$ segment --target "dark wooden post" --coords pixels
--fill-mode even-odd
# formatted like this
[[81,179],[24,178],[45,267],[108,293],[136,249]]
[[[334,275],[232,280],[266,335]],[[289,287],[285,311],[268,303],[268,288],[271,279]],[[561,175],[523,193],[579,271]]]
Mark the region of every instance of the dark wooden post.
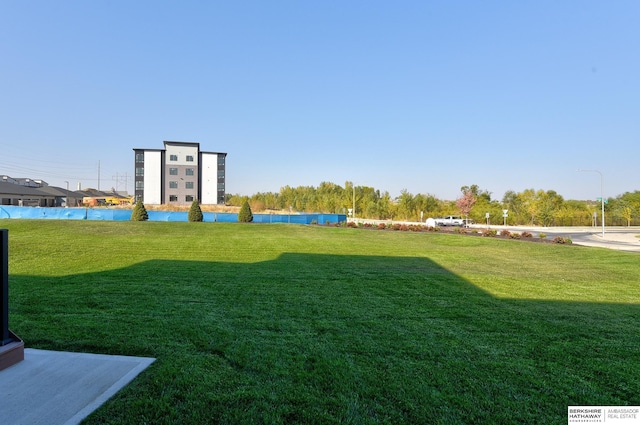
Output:
[[8,321],[8,229],[0,229],[0,284],[1,288],[0,303],[0,346],[3,346],[13,341],[9,334]]
[[0,370],[4,369],[24,359],[24,345],[23,341],[10,331],[8,321],[9,317],[8,288],[8,229],[0,229]]

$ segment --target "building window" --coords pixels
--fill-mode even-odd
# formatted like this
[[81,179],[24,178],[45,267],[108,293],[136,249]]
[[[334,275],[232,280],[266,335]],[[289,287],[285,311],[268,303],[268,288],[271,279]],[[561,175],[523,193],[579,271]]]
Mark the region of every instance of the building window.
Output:
[[186,195],[185,197],[185,201],[188,202],[193,202],[194,200],[194,199],[193,195]]
[[225,176],[225,171],[223,170],[218,170],[218,179],[220,180],[224,180]]
[[170,195],[169,197],[169,201],[172,202],[177,202],[178,200],[178,199],[177,195]]
[[218,189],[219,191],[223,191],[225,187],[225,184],[223,183],[218,183]]
[[178,160],[178,156],[176,155],[170,155],[170,161],[176,161]]
[[194,187],[194,182],[185,182],[185,188],[188,189],[193,189]]
[[144,176],[144,168],[142,167],[136,167],[135,171],[135,175],[138,176]]
[[192,162],[194,161],[194,157],[190,155],[187,155],[186,157],[186,161],[188,162]]
[[192,168],[186,168],[185,171],[186,175],[189,176],[193,176],[194,174],[194,169]]
[[176,181],[170,181],[169,183],[169,187],[172,189],[177,189],[178,187],[178,182]]
[[138,162],[144,162],[144,154],[142,153],[136,153],[135,157],[135,161]]
[[178,175],[178,169],[176,168],[169,168],[169,174],[172,175]]
[[221,155],[218,155],[218,165],[225,165],[225,157]]
[[135,182],[136,190],[143,190],[144,188],[144,182],[142,181],[137,181]]

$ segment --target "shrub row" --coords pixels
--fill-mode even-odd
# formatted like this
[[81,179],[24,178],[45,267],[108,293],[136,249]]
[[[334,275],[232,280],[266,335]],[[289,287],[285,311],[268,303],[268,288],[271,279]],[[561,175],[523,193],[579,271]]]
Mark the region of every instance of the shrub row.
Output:
[[[354,228],[361,228],[382,230],[405,231],[423,232],[427,231],[434,232],[441,231],[440,227],[434,227],[421,225],[396,223],[391,224],[381,223],[376,224],[359,222],[348,222],[345,227]],[[475,229],[469,229],[462,227],[454,227],[452,233],[461,234],[468,234],[481,235],[485,237],[495,237],[499,236],[503,238],[514,239],[532,239],[533,235],[530,231],[512,232],[506,229],[502,229],[499,233],[494,229],[487,229],[481,232]],[[572,240],[568,237],[557,236],[553,239],[552,243],[563,244],[571,244]],[[542,232],[538,234],[538,238],[542,240],[546,239],[547,235]]]

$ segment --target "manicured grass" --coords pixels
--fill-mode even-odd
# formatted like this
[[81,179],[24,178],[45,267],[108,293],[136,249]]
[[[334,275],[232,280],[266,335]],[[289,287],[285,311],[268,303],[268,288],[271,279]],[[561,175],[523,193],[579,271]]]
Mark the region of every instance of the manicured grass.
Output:
[[87,419],[89,423],[137,424],[210,423],[341,423],[362,424],[435,423],[567,423],[567,405],[640,405],[640,351],[637,344],[640,325],[640,257],[636,254],[600,249],[453,235],[302,226],[197,223],[40,221],[0,220],[0,228],[10,228],[10,327],[32,348],[156,357],[158,361]]

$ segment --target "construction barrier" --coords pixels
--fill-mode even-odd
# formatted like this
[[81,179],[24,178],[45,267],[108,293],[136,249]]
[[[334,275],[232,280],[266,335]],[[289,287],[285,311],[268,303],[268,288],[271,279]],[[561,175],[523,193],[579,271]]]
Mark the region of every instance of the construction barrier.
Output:
[[[12,218],[21,219],[48,219],[126,221],[130,220],[132,211],[128,210],[101,208],[73,208],[0,206],[0,219]],[[314,224],[336,224],[342,222],[346,222],[347,218],[345,214],[253,214],[253,223]],[[150,221],[188,222],[188,212],[176,212],[147,210]],[[238,214],[231,213],[203,212],[203,222],[220,222],[229,223],[238,221]]]

